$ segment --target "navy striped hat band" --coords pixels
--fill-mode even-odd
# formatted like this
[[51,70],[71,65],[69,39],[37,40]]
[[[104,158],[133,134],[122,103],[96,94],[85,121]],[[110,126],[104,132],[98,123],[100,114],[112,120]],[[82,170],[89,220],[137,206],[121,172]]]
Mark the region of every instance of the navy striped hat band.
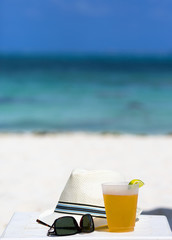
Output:
[[105,208],[100,206],[89,205],[85,204],[72,203],[59,201],[55,209],[55,212],[62,213],[67,213],[81,215],[86,214],[90,214],[95,217],[99,217],[106,218]]

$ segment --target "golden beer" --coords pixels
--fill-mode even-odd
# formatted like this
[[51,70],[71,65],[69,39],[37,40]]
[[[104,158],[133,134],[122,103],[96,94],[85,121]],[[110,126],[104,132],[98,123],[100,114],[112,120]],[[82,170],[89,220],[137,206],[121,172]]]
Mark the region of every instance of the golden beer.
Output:
[[124,185],[115,185],[117,186],[111,185],[107,187],[105,185],[103,188],[103,192],[105,207],[109,231],[114,232],[127,232],[134,231],[135,222],[136,218],[136,213],[138,194],[138,190],[139,186],[130,186],[126,185],[122,184]]

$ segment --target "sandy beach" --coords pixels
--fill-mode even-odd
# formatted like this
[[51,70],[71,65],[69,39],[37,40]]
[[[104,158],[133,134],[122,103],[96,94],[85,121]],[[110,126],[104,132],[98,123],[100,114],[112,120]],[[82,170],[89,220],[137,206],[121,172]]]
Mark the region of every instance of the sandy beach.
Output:
[[79,133],[65,133],[63,134],[48,134],[44,135],[28,134],[0,134],[0,167],[1,171],[0,176],[0,233],[1,233],[13,214],[18,211],[42,212],[50,208],[55,208],[57,202],[61,192],[72,170],[76,168],[93,169],[111,169],[122,173],[126,177],[126,181],[135,178],[139,178],[145,182],[145,186],[140,189],[139,200],[139,206],[147,213],[155,213],[166,214],[170,222],[172,218],[172,170],[171,166],[172,156],[172,136],[146,136],[99,134]]

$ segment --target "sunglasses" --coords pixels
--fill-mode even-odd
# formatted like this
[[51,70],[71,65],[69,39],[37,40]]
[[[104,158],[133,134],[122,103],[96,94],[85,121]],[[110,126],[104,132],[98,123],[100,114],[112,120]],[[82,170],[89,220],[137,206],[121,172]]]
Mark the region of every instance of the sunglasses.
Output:
[[80,227],[74,217],[69,216],[61,217],[55,220],[53,224],[48,231],[47,235],[49,236],[51,235],[64,236],[71,235],[83,232],[84,233],[89,233],[94,231],[94,224],[92,216],[90,214],[87,214],[83,215],[80,221]]

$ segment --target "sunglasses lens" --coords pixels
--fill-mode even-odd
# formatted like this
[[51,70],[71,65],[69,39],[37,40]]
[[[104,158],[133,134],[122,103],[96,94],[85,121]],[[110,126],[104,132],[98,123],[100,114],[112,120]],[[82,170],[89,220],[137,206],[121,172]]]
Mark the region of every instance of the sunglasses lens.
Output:
[[72,235],[78,233],[78,227],[77,223],[75,219],[71,217],[64,217],[57,219],[54,224],[54,228],[57,235],[60,236]]
[[89,214],[84,215],[81,219],[80,224],[80,225],[83,233],[84,232],[89,233],[89,232],[93,232],[94,230],[94,224],[92,216]]

